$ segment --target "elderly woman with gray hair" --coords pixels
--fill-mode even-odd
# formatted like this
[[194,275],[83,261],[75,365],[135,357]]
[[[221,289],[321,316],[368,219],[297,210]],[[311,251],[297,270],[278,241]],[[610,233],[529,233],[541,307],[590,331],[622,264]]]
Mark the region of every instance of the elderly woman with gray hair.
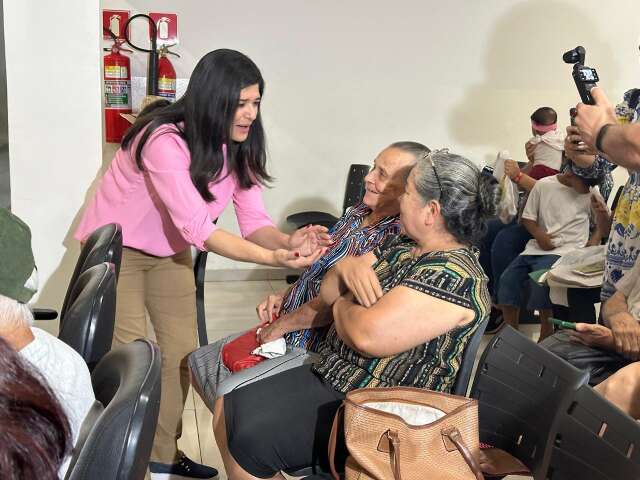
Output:
[[284,478],[280,472],[318,464],[327,466],[326,448],[334,415],[346,393],[356,388],[392,386],[408,386],[448,392],[452,388],[467,342],[479,324],[490,312],[490,299],[486,278],[472,246],[483,232],[486,219],[494,214],[499,193],[495,180],[485,175],[468,159],[442,150],[423,157],[412,170],[400,206],[400,220],[404,235],[392,238],[374,251],[360,257],[348,257],[340,261],[324,278],[320,293],[321,300],[332,307],[333,323],[319,351],[320,359],[313,365],[299,367],[237,390],[217,400],[213,426],[228,476],[233,479]]

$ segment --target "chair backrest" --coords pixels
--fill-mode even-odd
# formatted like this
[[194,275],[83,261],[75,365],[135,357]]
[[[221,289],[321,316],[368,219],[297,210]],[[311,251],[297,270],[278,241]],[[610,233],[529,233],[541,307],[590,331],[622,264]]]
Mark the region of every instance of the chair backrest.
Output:
[[360,202],[364,194],[365,185],[364,180],[365,176],[369,173],[370,165],[354,164],[350,165],[343,203],[343,214],[350,207]]
[[114,223],[110,223],[103,226],[95,230],[85,241],[79,256],[73,273],[70,279],[65,297],[60,314],[61,322],[64,322],[65,313],[70,303],[70,295],[77,280],[84,271],[98,264],[105,262],[112,263],[115,267],[116,281],[119,274],[122,254],[122,234],[121,225]]
[[550,447],[546,444],[554,426],[555,418],[560,411],[567,408],[576,390],[588,382],[588,374],[573,367],[507,325],[488,344],[480,360],[470,395],[479,401],[480,441],[502,449],[524,462],[535,478],[544,478],[550,455]]
[[113,264],[105,262],[94,266],[82,273],[77,280],[70,294],[70,304],[64,318],[61,322],[58,338],[70,346],[81,355],[91,370],[111,348],[115,321],[116,291],[116,276]]
[[135,480],[144,478],[156,429],[160,400],[160,353],[158,347],[150,341],[141,339],[130,343],[117,347],[102,359],[92,374],[92,383],[96,399],[104,405],[104,410],[96,420],[81,449],[72,460],[68,480],[92,480],[96,479]]
[[462,361],[455,380],[452,391],[453,394],[462,396],[466,396],[467,394],[476,356],[489,320],[487,316],[478,326],[468,342],[462,356]]
[[634,479],[640,478],[640,424],[606,400],[589,386],[582,386],[575,394],[568,408],[562,410],[558,418],[557,427],[549,442],[552,448],[548,472],[546,478],[550,480],[569,480],[580,479],[601,480]]

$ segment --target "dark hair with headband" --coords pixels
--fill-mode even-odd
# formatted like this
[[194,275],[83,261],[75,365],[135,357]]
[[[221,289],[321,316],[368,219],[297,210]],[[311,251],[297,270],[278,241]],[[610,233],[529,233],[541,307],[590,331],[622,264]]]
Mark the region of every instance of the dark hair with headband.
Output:
[[557,122],[557,113],[553,108],[549,107],[540,107],[532,114],[530,118],[533,123],[535,123],[546,126],[554,124]]

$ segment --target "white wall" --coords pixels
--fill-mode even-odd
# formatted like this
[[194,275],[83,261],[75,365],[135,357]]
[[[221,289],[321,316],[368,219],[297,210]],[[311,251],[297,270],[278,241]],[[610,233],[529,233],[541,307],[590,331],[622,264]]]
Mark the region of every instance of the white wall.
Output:
[[[579,44],[586,46],[588,62],[597,68],[608,92],[616,99],[627,88],[638,85],[638,26],[628,19],[640,18],[640,1],[626,0],[604,3],[599,0],[498,0],[445,2],[432,0],[407,0],[395,3],[367,0],[318,2],[294,0],[271,2],[245,2],[145,0],[102,0],[103,8],[124,8],[137,12],[166,11],[179,13],[180,58],[174,61],[179,77],[187,77],[199,58],[209,50],[226,46],[246,52],[260,67],[268,84],[262,110],[269,143],[270,168],[278,181],[264,194],[269,211],[281,226],[288,214],[308,208],[339,212],[348,163],[369,163],[380,149],[394,140],[413,139],[434,147],[448,146],[482,164],[493,160],[497,151],[505,148],[523,157],[523,145],[530,134],[529,115],[537,106],[550,105],[558,110],[562,124],[567,124],[568,108],[578,101],[568,65],[561,63],[562,52]],[[238,264],[215,257],[212,267],[233,268]],[[228,211],[220,224],[236,231],[234,217]],[[144,75],[145,58],[133,64],[134,75]]]
[[[267,83],[263,114],[269,141],[270,167],[278,181],[264,194],[268,209],[281,226],[289,213],[312,207],[339,213],[347,165],[370,161],[379,150],[392,141],[403,139],[419,140],[432,147],[447,146],[484,164],[504,147],[520,154],[529,133],[528,116],[535,107],[546,104],[556,107],[564,120],[567,108],[578,100],[570,76],[570,67],[560,61],[561,52],[581,42],[588,50],[588,61],[597,67],[612,98],[638,83],[638,30],[632,19],[640,17],[640,2],[628,0],[604,3],[596,0],[532,1],[495,0],[454,2],[408,0],[395,3],[368,0],[336,1],[218,2],[153,0],[55,0],[51,1],[15,0],[4,2],[13,209],[34,229],[34,248],[43,282],[40,303],[59,307],[78,249],[70,237],[72,226],[101,166],[100,25],[99,8],[126,8],[137,12],[176,11],[179,15],[181,59],[174,60],[179,77],[187,77],[198,59],[209,50],[222,47],[236,48],[250,55],[261,68]],[[135,76],[144,76],[146,58],[136,55],[133,67]],[[214,256],[213,268],[236,268],[240,265]],[[224,227],[236,231],[232,213],[221,220]],[[113,150],[104,149],[108,160]]]
[[[33,247],[40,275],[40,304],[59,308],[78,252],[77,243],[70,238],[71,225],[101,164],[100,66],[98,0],[12,0],[4,2],[4,27],[7,71],[11,190],[12,210],[31,226],[33,237]],[[47,324],[54,330],[55,324]]]

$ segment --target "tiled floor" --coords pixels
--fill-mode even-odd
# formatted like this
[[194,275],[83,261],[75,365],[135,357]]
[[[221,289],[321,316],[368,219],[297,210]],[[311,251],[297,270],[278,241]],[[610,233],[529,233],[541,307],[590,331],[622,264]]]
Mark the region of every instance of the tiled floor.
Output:
[[[254,326],[257,322],[255,311],[255,306],[269,294],[283,290],[287,287],[285,281],[247,281],[243,282],[207,282],[205,289],[205,305],[207,317],[207,331],[210,342],[231,334]],[[189,396],[183,417],[183,436],[178,443],[180,448],[193,460],[214,466],[220,471],[220,480],[226,479],[219,452],[214,440],[211,425],[212,415],[197,395],[190,391]],[[536,339],[537,335],[535,326],[525,326],[525,332]],[[486,335],[480,350],[484,348],[489,339]],[[512,480],[528,478],[511,476],[506,478]]]

